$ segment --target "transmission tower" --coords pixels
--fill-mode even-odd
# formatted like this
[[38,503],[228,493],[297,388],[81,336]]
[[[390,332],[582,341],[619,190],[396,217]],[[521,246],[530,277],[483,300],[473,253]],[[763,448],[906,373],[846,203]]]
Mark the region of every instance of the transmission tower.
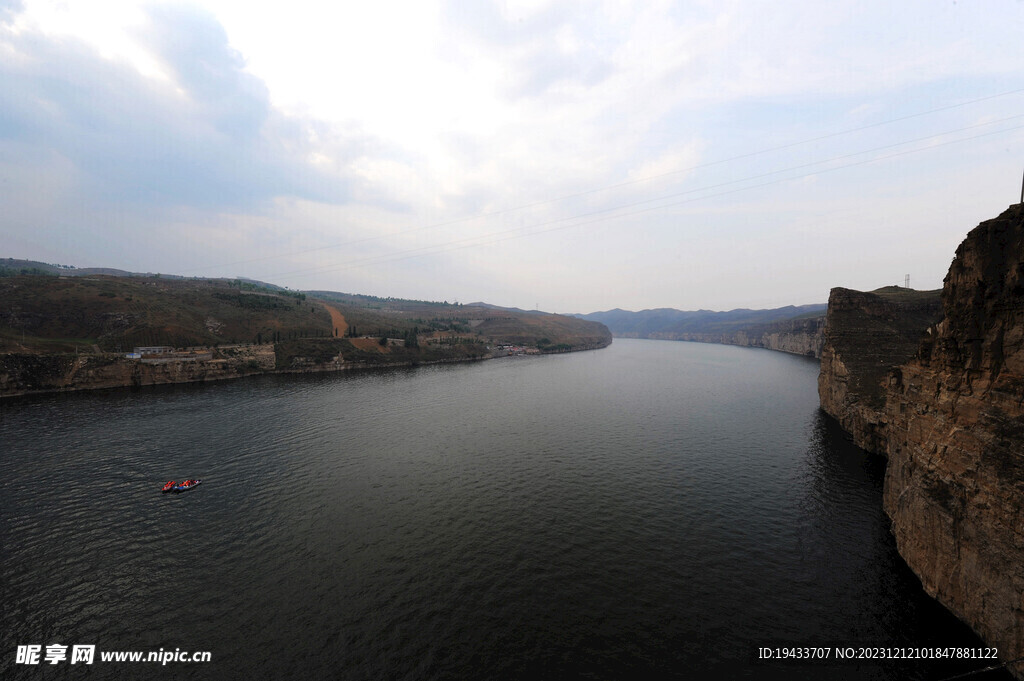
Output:
[[905,288],[909,289],[910,287],[910,275],[906,273],[905,278]]

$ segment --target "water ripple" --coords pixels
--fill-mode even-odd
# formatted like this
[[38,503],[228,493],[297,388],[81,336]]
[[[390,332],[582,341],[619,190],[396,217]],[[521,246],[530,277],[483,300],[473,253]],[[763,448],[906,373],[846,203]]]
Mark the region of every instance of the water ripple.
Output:
[[[211,650],[214,664],[162,667],[160,678],[343,678],[348,679],[507,678],[796,678],[919,679],[960,670],[949,665],[767,666],[753,662],[755,648],[770,642],[976,646],[971,632],[929,600],[897,556],[880,507],[882,464],[852,447],[816,408],[816,364],[805,359],[754,350],[682,343],[618,341],[600,352],[362,374],[258,378],[229,383],[33,398],[3,402],[0,421],[0,540],[4,553],[0,593],[5,651],[29,643],[96,644],[100,650]],[[184,494],[159,494],[163,481],[200,476],[205,484]],[[96,678],[129,678],[135,670],[109,663],[88,670]],[[7,654],[0,678],[39,678],[38,669],[14,666]]]

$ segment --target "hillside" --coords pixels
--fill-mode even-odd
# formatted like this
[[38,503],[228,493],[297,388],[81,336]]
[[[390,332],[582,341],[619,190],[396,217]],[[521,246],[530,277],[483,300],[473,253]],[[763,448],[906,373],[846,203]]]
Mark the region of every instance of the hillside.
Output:
[[[601,324],[553,314],[517,311],[493,307],[392,299],[324,291],[296,292],[247,280],[208,280],[136,275],[63,275],[63,271],[16,275],[9,267],[0,283],[0,395],[106,386],[217,379],[268,371],[330,371],[357,367],[454,361],[494,356],[501,345],[527,346],[528,352],[551,353],[603,347],[612,341],[610,332]],[[140,346],[191,349],[166,358],[126,359],[125,354]]]
[[518,310],[477,303],[465,305],[457,303],[422,301],[388,298],[323,291],[309,291],[309,295],[335,306],[344,316],[354,335],[404,335],[411,331],[433,337],[451,336],[484,339],[494,343],[533,346],[547,352],[603,347],[611,342],[611,334],[603,324],[562,315]]
[[128,352],[132,347],[164,345],[180,347],[262,342],[267,340],[330,335],[330,316],[323,306],[308,300],[302,293],[274,291],[239,282],[98,275],[68,277],[19,275],[0,278],[0,352],[50,353],[83,351]]

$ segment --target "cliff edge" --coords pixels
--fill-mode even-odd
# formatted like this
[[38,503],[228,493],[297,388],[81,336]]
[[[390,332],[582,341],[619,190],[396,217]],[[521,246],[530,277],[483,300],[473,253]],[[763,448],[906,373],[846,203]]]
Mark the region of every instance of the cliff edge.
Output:
[[831,289],[824,327],[818,390],[821,407],[840,422],[844,429],[851,433],[859,446],[870,451],[884,451],[885,441],[883,408],[886,400],[884,382],[891,369],[908,361],[916,354],[921,337],[929,327],[942,319],[941,291],[917,291],[892,287],[887,287],[871,292],[861,292],[843,288]]
[[761,348],[820,359],[823,345],[823,331],[825,319],[822,315],[817,317],[798,318],[754,325],[736,331],[717,333],[682,332],[651,332],[646,337],[651,339],[687,341]]
[[[848,428],[862,447],[888,456],[883,503],[900,553],[921,580],[925,590],[971,626],[1008,661],[1024,656],[1024,205],[1018,204],[972,230],[957,251],[941,292],[942,320],[925,328],[911,356],[905,358],[906,346],[896,333],[882,331],[875,313],[866,324],[879,346],[865,354],[864,343],[850,340],[858,325],[842,322],[852,296],[834,292],[835,311],[830,304],[819,387],[822,407]],[[1024,679],[1024,662],[1008,666],[1015,677]]]
[[[1024,656],[1024,391],[1024,205],[1018,205],[972,230],[958,249],[943,287],[944,318],[923,343],[916,358],[893,372],[887,387],[886,417],[890,420],[884,502],[901,555],[920,577],[926,591],[967,622],[1007,660]],[[1024,679],[1024,663],[1010,670]]]

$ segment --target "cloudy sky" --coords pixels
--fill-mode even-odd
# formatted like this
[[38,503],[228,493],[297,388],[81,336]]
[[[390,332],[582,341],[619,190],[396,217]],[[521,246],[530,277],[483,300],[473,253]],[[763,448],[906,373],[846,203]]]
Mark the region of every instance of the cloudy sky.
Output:
[[322,2],[318,0],[177,3],[0,0],[0,256],[194,276],[245,276],[296,288],[505,305],[565,312],[661,307],[724,309],[824,302],[832,285],[869,289],[910,280],[914,288],[938,288],[958,244],[970,228],[1018,201],[1024,167],[1024,3],[1017,1],[642,2],[506,1]]

